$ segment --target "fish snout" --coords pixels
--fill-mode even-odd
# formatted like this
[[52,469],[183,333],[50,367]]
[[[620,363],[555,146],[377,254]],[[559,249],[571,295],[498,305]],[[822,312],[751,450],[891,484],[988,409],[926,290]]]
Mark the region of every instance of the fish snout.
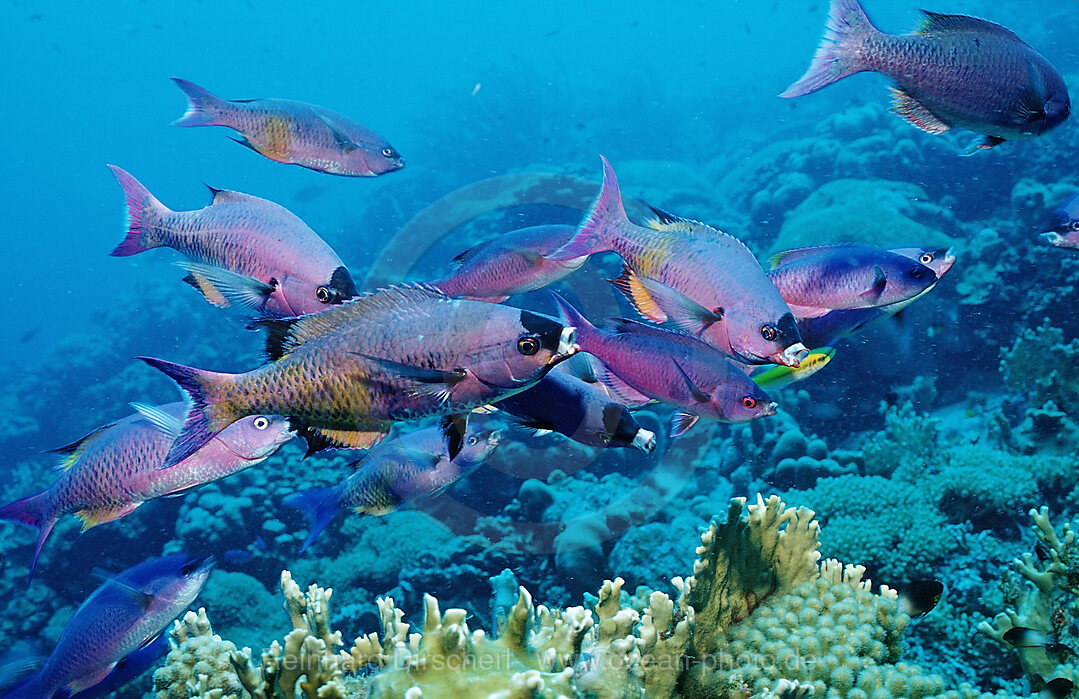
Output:
[[762,413],[764,416],[768,416],[776,414],[778,408],[778,404],[774,401],[771,401],[762,408]]
[[797,342],[785,348],[782,352],[778,352],[771,356],[775,363],[794,368],[798,368],[801,364],[809,355],[809,351],[802,342]]
[[1061,246],[1065,240],[1058,232],[1052,231],[1048,231],[1041,234],[1040,237],[1049,244],[1055,246]]
[[640,427],[632,441],[631,446],[649,454],[653,452],[656,446],[656,440],[655,433]]
[[580,351],[580,347],[576,342],[576,328],[572,326],[565,326],[561,332],[557,349],[555,353],[552,357],[552,363],[558,362],[575,354]]

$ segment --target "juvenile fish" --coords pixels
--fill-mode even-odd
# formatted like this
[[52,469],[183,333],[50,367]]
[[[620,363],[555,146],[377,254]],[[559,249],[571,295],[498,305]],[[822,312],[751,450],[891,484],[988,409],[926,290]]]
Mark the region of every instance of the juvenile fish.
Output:
[[1079,249],[1079,192],[1070,198],[1060,207],[1053,212],[1052,229],[1042,234],[1043,239],[1051,245],[1062,248]]
[[109,578],[86,599],[68,621],[45,665],[26,682],[7,695],[4,699],[50,699],[61,690],[77,693],[92,687],[107,677],[119,661],[146,645],[157,636],[194,601],[206,583],[213,566],[211,559],[179,553],[148,560],[124,571],[114,578]]
[[936,282],[936,273],[918,261],[887,250],[867,245],[839,244],[801,248],[780,253],[771,258],[772,269],[767,274],[797,318],[838,309],[874,308],[901,302],[919,295]]
[[427,283],[454,297],[499,303],[513,295],[536,290],[560,280],[578,269],[587,259],[587,255],[558,262],[543,257],[564,246],[576,233],[576,227],[565,225],[543,225],[515,230],[472,248],[454,258],[456,269],[448,276]]
[[592,447],[632,447],[650,454],[656,447],[655,433],[641,427],[627,407],[614,400],[594,383],[589,383],[563,369],[564,363],[550,372],[533,387],[497,402],[497,409],[514,417],[523,426],[538,430],[557,432],[578,442]]
[[559,262],[602,251],[614,250],[628,265],[622,277],[611,282],[624,293],[641,315],[659,324],[669,320],[683,330],[743,362],[754,364],[777,363],[796,366],[808,351],[802,343],[792,313],[755,258],[741,241],[706,225],[657,212],[660,217],[645,228],[631,223],[626,215],[614,170],[605,158],[602,190],[573,240],[548,258]]
[[437,416],[460,416],[445,424],[452,457],[460,447],[462,417],[473,409],[528,388],[552,367],[577,351],[573,328],[545,316],[510,307],[450,298],[429,287],[410,285],[379,290],[323,312],[299,318],[257,321],[269,331],[267,347],[272,363],[239,375],[212,372],[145,357],[141,359],[171,376],[194,401],[183,431],[166,457],[166,467],[184,459],[238,419],[257,414],[286,415],[308,443],[309,453],[326,448],[367,448],[378,442],[395,421]]
[[780,96],[793,97],[809,94],[852,74],[868,70],[880,73],[894,80],[892,111],[918,128],[937,135],[956,127],[985,135],[982,141],[969,149],[966,154],[994,147],[1005,140],[1026,139],[1042,135],[1065,121],[1070,114],[1070,97],[1061,75],[1046,59],[1007,28],[979,18],[922,11],[926,19],[915,33],[900,35],[883,34],[873,26],[857,0],[832,0],[825,34],[807,73]]
[[597,357],[602,364],[596,375],[616,397],[629,405],[639,406],[655,400],[678,408],[672,420],[670,437],[682,436],[703,417],[722,422],[743,422],[774,414],[777,407],[765,391],[747,376],[744,368],[716,349],[684,333],[671,331],[624,319],[617,319],[613,330],[598,329],[562,298],[552,293],[562,318],[577,327],[581,350]]
[[136,404],[137,413],[95,430],[81,439],[56,451],[63,455],[56,480],[46,489],[0,508],[0,519],[16,521],[40,530],[30,566],[31,578],[43,545],[60,517],[73,512],[82,521],[82,531],[123,517],[151,499],[181,492],[243,470],[263,461],[294,436],[286,419],[273,416],[251,416],[235,423],[194,454],[168,469],[160,468],[182,424],[188,409],[184,403],[178,402],[155,407]]
[[187,112],[172,124],[185,127],[208,126],[225,126],[238,132],[242,137],[233,140],[276,162],[299,165],[319,172],[348,176],[374,176],[400,169],[405,165],[402,156],[382,136],[349,118],[323,107],[286,99],[223,100],[187,80],[172,78],[189,100]]
[[351,509],[360,514],[384,515],[419,497],[437,495],[479,466],[497,447],[501,439],[499,431],[478,428],[470,424],[460,451],[454,458],[449,457],[441,428],[424,428],[395,439],[381,443],[352,465],[355,471],[337,486],[306,490],[287,497],[283,503],[302,511],[311,518],[311,530],[300,551],[305,551],[340,511]]
[[349,272],[333,249],[300,219],[280,205],[254,196],[226,190],[214,190],[211,206],[191,211],[173,211],[164,206],[136,179],[120,168],[109,165],[125,194],[127,207],[127,236],[112,252],[112,256],[130,256],[153,248],[170,247],[188,257],[190,261],[179,264],[189,273],[185,279],[210,302],[221,307],[237,305],[271,317],[296,316],[319,311],[357,295],[357,289]]

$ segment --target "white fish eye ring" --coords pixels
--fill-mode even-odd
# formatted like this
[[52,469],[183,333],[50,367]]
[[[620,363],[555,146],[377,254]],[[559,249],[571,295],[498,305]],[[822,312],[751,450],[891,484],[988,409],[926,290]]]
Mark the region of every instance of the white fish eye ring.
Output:
[[264,416],[257,416],[252,423],[256,430],[266,430],[269,426],[269,420]]

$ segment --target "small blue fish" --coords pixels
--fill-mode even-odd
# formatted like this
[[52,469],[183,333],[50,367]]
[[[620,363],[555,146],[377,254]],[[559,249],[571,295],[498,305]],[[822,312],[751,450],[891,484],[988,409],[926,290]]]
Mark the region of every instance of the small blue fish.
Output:
[[206,583],[213,566],[212,559],[179,553],[148,560],[105,580],[72,615],[44,666],[4,699],[51,699],[61,690],[76,694],[99,684],[112,672],[120,660],[148,645],[194,601]]
[[1053,212],[1052,226],[1050,230],[1042,234],[1043,239],[1051,245],[1062,248],[1079,249],[1079,192],[1070,198],[1060,207]]

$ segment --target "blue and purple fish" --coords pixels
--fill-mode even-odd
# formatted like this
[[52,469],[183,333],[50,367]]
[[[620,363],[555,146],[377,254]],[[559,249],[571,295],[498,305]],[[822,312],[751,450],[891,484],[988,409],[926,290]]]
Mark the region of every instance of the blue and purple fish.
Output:
[[1079,192],[1071,197],[1060,207],[1053,212],[1052,219],[1052,226],[1050,230],[1042,234],[1043,239],[1050,244],[1060,248],[1079,249]]
[[109,578],[90,595],[74,613],[63,630],[54,649],[41,669],[7,695],[3,699],[51,699],[60,691],[75,694],[93,687],[106,679],[120,661],[152,643],[196,598],[206,583],[213,566],[211,559],[179,553],[148,560]]
[[189,99],[188,111],[173,125],[186,127],[209,126],[225,126],[238,132],[242,137],[233,140],[276,162],[299,165],[316,171],[343,176],[374,176],[400,169],[405,165],[401,155],[379,134],[347,117],[323,107],[286,99],[223,100],[188,80],[172,78]]
[[985,20],[962,15],[941,14],[925,11],[923,25],[912,34],[894,35],[881,32],[873,26],[857,0],[832,0],[825,34],[807,73],[780,96],[793,98],[814,92],[852,74],[865,71],[878,72],[894,80],[892,111],[920,129],[938,135],[956,127],[985,135],[983,140],[970,148],[966,154],[993,147],[1006,140],[1027,139],[1043,135],[1069,118],[1070,98],[1061,74],[1045,58],[1006,27]]

